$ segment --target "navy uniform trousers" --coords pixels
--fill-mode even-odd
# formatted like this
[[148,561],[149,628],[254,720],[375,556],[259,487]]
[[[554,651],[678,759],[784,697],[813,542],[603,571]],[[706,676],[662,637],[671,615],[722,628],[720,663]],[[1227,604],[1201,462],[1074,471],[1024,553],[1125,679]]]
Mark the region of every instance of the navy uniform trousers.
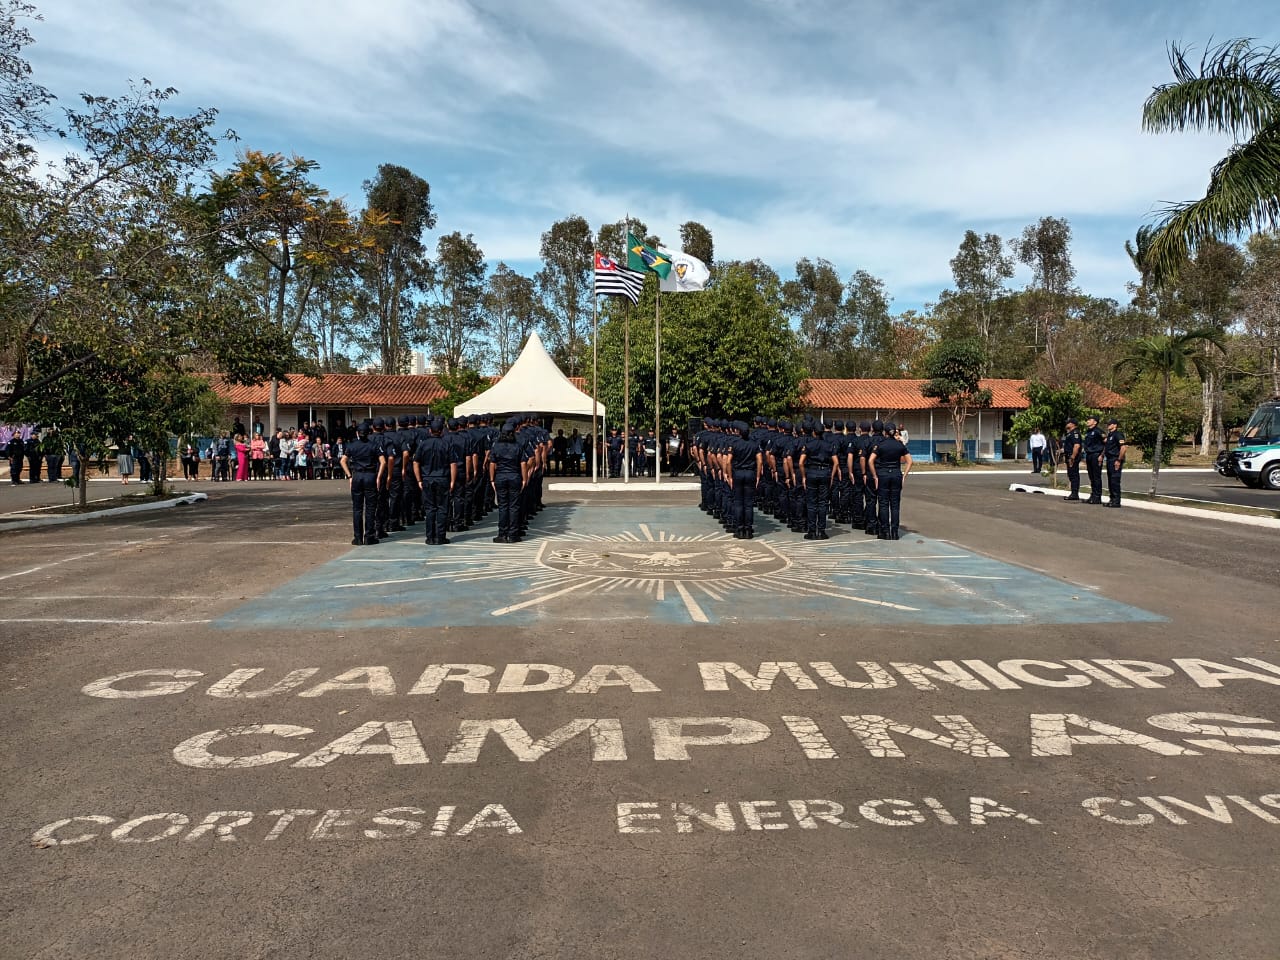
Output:
[[885,466],[878,470],[879,483],[878,490],[878,529],[880,537],[896,537],[898,533],[903,479],[901,470],[898,466],[891,467]]
[[367,543],[377,538],[376,517],[377,486],[375,472],[368,470],[353,470],[350,488],[352,501],[353,539]]
[[819,470],[807,469],[805,473],[805,505],[807,512],[807,532],[814,535],[825,534],[830,501],[831,479],[829,470]]
[[748,531],[753,530],[756,486],[756,474],[754,470],[748,472],[744,471],[733,471],[733,478],[731,523],[735,530]]
[[422,494],[425,523],[425,539],[428,542],[445,540],[448,526],[449,483],[447,476],[429,476],[423,477]]

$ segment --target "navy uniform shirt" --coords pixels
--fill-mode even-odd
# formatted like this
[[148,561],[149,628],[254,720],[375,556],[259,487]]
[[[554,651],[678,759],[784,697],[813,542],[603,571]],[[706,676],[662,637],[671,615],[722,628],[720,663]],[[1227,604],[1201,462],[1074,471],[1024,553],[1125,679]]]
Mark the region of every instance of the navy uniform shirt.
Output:
[[757,456],[762,452],[758,441],[748,438],[739,437],[730,440],[728,452],[732,459],[732,472],[737,473],[755,473],[757,466]]
[[376,472],[378,464],[378,459],[381,455],[377,446],[367,440],[357,438],[346,445],[345,450],[349,468],[353,472]]
[[1083,439],[1083,448],[1086,455],[1095,458],[1103,452],[1104,446],[1104,440],[1102,431],[1099,427],[1095,426],[1087,429]]
[[416,443],[412,459],[417,463],[423,480],[432,479],[448,479],[450,474],[450,465],[456,462],[452,445],[446,436],[434,436],[428,433],[427,437]]
[[805,475],[826,475],[830,473],[832,464],[832,459],[835,455],[835,443],[824,435],[804,439],[803,446],[803,453],[805,457]]
[[1123,431],[1117,427],[1117,429],[1104,435],[1103,452],[1107,461],[1114,461],[1118,459],[1124,447],[1127,443]]
[[881,470],[898,470],[901,466],[901,462],[908,454],[908,449],[901,441],[891,437],[886,437],[878,443],[875,451],[876,459],[875,465],[877,472]]
[[495,467],[495,478],[522,479],[521,465],[528,459],[521,444],[514,440],[508,441],[497,440],[489,450],[491,460]]
[[1078,430],[1070,430],[1062,439],[1064,460],[1069,465],[1079,457],[1082,446],[1082,439]]

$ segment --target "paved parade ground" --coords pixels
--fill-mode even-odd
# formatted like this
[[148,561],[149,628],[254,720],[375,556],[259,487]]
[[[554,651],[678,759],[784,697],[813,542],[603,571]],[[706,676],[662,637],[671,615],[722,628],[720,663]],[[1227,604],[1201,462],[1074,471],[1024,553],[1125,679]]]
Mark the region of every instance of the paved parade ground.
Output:
[[912,476],[906,484],[901,541],[880,541],[838,525],[829,541],[811,542],[763,520],[753,541],[730,539],[688,493],[552,491],[523,544],[493,544],[494,517],[443,547],[424,546],[420,527],[374,547],[353,548],[344,483],[201,484],[207,504],[2,535],[0,637],[6,712],[0,743],[6,814],[0,834],[3,957],[200,958],[1078,958],[1275,960],[1280,944],[1280,543],[1276,530],[1127,509],[1112,511],[1008,492],[1009,477]]

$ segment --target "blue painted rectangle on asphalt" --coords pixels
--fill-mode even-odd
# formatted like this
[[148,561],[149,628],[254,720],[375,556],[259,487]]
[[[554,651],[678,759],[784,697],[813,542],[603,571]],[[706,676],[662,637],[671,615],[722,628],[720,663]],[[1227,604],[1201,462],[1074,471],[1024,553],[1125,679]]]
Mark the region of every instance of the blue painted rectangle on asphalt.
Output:
[[430,627],[640,619],[669,624],[724,624],[805,619],[866,624],[1002,625],[1156,621],[1163,618],[1081,587],[912,533],[897,541],[884,541],[838,526],[827,541],[807,541],[765,518],[757,518],[755,540],[736,540],[695,507],[615,507],[551,504],[531,522],[530,537],[520,544],[494,544],[490,523],[453,536],[451,546],[428,546],[410,532],[372,547],[360,547],[229,613],[216,623],[223,628],[352,629],[363,627]]

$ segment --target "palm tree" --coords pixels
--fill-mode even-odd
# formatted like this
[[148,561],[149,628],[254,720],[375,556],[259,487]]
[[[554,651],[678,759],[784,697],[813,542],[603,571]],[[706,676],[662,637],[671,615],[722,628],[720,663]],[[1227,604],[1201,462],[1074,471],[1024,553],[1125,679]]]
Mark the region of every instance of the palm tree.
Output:
[[1193,367],[1202,377],[1210,370],[1209,358],[1204,349],[1210,345],[1221,351],[1225,349],[1222,334],[1214,328],[1206,327],[1179,334],[1159,334],[1138,339],[1131,344],[1130,353],[1115,364],[1115,371],[1129,367],[1139,374],[1153,374],[1159,377],[1161,385],[1156,435],[1149,494],[1154,497],[1157,491],[1158,479],[1162,459],[1165,421],[1169,388],[1172,378],[1186,376],[1188,367]]
[[1143,106],[1143,127],[1152,132],[1195,130],[1229,134],[1236,141],[1230,151],[1213,169],[1203,199],[1168,205],[1152,239],[1148,264],[1157,281],[1174,275],[1203,239],[1264,229],[1280,224],[1280,47],[1255,47],[1250,39],[1237,39],[1207,49],[1197,69],[1186,60],[1187,49],[1172,45],[1168,54],[1176,81],[1156,87]]

